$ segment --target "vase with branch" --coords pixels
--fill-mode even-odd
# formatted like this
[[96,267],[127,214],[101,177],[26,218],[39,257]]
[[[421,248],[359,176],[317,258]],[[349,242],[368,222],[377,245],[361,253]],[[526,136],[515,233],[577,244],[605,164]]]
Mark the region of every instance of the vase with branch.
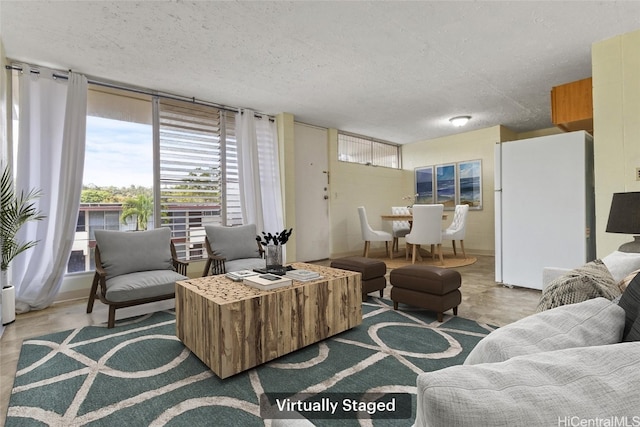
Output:
[[24,224],[30,221],[39,221],[46,217],[37,209],[35,201],[43,194],[39,189],[33,189],[27,192],[21,191],[16,194],[11,167],[8,165],[4,167],[0,181],[0,245],[2,252],[0,268],[0,284],[3,288],[8,285],[8,269],[13,259],[21,253],[35,246],[38,241],[20,241],[17,237],[18,232]]
[[256,236],[256,241],[265,248],[266,269],[267,273],[279,274],[283,274],[287,271],[283,265],[282,248],[287,242],[291,235],[293,230],[290,228],[274,234],[270,233],[262,232],[262,235]]

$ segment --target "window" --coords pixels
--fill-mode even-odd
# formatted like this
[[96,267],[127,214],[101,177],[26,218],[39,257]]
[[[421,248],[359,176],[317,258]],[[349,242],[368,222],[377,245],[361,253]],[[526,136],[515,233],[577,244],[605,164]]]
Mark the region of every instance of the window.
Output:
[[159,156],[160,160],[159,193],[159,210],[163,226],[170,226],[178,257],[185,260],[200,259],[204,257],[204,225],[232,225],[241,224],[240,200],[238,174],[238,163],[235,136],[235,114],[212,107],[174,100],[159,99],[154,102],[158,111],[159,121]]
[[339,132],[338,135],[338,159],[341,161],[400,169],[400,146],[392,143],[383,141],[368,137]]
[[[153,142],[151,97],[144,95],[132,94],[128,92],[91,86],[88,93],[85,162],[80,208],[76,224],[76,230],[71,256],[67,264],[67,273],[82,272],[94,269],[95,230],[133,230],[150,229],[154,227],[153,208]],[[140,203],[144,198],[149,204]]]

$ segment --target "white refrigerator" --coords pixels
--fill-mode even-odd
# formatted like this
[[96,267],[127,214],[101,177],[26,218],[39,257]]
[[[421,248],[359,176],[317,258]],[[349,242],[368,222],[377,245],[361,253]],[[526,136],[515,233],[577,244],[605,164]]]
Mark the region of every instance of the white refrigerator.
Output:
[[495,243],[496,281],[506,285],[542,289],[543,267],[575,268],[595,258],[595,214],[593,156],[593,138],[583,131],[500,143],[495,146]]

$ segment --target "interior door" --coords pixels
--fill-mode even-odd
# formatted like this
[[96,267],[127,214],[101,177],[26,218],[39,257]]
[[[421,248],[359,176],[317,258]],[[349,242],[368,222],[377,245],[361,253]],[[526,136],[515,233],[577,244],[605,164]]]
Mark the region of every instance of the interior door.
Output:
[[328,133],[327,129],[295,122],[294,131],[295,146],[296,212],[296,229],[294,235],[296,239],[297,255],[297,261],[302,262],[319,260],[328,258],[330,253],[329,236],[329,184],[328,161]]

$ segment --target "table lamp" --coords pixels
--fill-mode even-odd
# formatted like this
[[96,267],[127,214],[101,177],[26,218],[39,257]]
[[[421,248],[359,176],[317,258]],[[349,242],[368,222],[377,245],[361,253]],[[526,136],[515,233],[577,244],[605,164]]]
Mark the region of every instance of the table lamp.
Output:
[[606,232],[617,233],[630,234],[634,235],[634,241],[626,243],[620,246],[618,250],[622,252],[636,252],[640,253],[640,192],[628,192],[624,193],[614,193],[613,196],[607,225]]

